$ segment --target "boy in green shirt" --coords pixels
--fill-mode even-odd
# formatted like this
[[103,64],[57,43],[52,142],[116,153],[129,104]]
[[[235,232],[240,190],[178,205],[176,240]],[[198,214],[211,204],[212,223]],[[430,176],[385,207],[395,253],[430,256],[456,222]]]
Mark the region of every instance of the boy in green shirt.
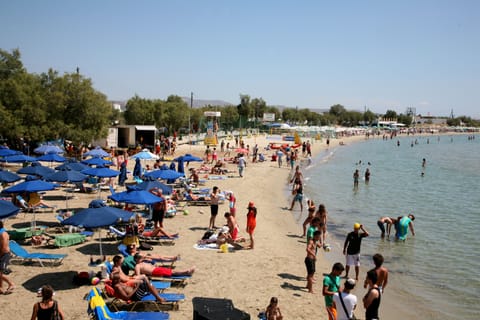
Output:
[[323,283],[323,288],[322,293],[324,297],[328,316],[330,320],[336,320],[337,316],[335,306],[333,302],[333,297],[334,293],[338,292],[340,287],[340,276],[343,272],[345,268],[342,263],[337,262],[333,265],[331,273],[324,278]]

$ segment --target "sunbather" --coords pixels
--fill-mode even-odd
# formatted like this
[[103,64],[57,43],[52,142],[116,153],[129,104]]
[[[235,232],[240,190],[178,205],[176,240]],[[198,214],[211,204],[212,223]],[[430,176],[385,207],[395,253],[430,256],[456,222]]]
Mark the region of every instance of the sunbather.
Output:
[[121,299],[126,301],[130,300],[139,301],[147,295],[151,294],[155,297],[157,301],[163,302],[166,300],[159,296],[158,291],[151,284],[148,280],[138,281],[132,287],[121,281],[119,273],[112,273],[112,284],[115,291],[116,296]]
[[168,233],[165,229],[161,227],[158,227],[151,231],[144,231],[142,234],[143,237],[166,237],[170,239],[174,239],[174,238],[178,237],[178,233],[173,233],[175,234]]
[[148,261],[153,262],[157,261],[168,262],[172,262],[177,261],[180,257],[180,255],[174,256],[165,256],[157,254],[151,254],[149,253],[145,254],[137,250],[137,246],[134,244],[127,246],[127,252],[133,257],[138,254],[142,256],[143,261]]
[[185,196],[186,200],[191,201],[210,201],[210,197],[206,196],[198,196],[194,194],[192,189],[189,189],[187,195]]
[[179,271],[168,268],[161,267],[157,267],[148,262],[144,262],[142,256],[138,253],[134,258],[136,263],[135,270],[135,275],[139,275],[143,274],[148,276],[161,277],[184,276],[188,276],[193,274],[195,270],[195,266],[189,269]]

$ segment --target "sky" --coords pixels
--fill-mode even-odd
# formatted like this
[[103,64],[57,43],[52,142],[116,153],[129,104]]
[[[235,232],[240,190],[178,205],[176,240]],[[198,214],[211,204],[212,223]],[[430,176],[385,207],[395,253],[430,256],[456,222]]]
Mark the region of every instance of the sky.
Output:
[[172,94],[188,98],[193,91],[194,99],[223,100],[237,105],[242,94],[262,99],[269,105],[316,109],[341,104],[349,110],[405,113],[408,107],[415,108],[417,114],[438,116],[465,115],[480,119],[480,0],[365,0],[323,1],[245,0],[239,1],[217,0],[174,0],[112,0],[52,1],[0,0],[0,49],[9,51],[16,48],[20,50],[25,68],[31,73],[42,73],[51,68],[60,72],[74,72],[78,66],[81,74],[92,80],[95,89],[105,94],[109,100],[127,100],[137,94],[142,98],[165,99]]

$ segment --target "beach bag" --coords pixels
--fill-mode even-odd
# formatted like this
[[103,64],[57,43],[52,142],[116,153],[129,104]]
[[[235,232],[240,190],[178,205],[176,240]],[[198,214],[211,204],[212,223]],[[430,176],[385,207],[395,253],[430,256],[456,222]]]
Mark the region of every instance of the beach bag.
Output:
[[140,245],[140,249],[143,250],[147,251],[148,250],[153,250],[153,246],[147,243],[143,242],[141,242]]
[[54,300],[54,311],[52,316],[52,320],[63,320],[58,311],[58,304],[56,300]]

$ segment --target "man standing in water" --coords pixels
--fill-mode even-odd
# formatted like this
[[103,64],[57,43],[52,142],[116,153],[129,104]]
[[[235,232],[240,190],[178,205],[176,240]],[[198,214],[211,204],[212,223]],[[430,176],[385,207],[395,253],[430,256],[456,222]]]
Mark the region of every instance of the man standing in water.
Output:
[[360,173],[359,175],[359,171],[360,170],[356,169],[353,175],[354,183],[354,189],[357,189],[358,188]]
[[[343,254],[346,255],[346,269],[345,267],[346,275],[344,275],[348,278],[349,271],[351,266],[355,266],[355,273],[356,275],[355,280],[358,281],[360,262],[360,252],[361,242],[362,238],[369,236],[369,233],[364,229],[363,225],[358,223],[354,223],[354,230],[348,234],[345,241],[343,250]],[[362,229],[362,233],[358,232]]]

